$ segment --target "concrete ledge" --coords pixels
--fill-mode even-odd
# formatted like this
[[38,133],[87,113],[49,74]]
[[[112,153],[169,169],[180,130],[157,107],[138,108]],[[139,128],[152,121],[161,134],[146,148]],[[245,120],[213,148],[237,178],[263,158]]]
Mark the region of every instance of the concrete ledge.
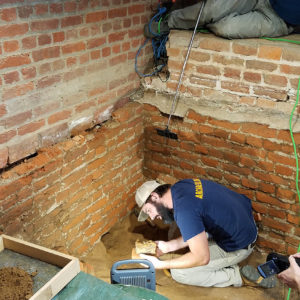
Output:
[[[189,107],[201,114],[208,115],[215,118],[228,120],[232,122],[250,121],[268,125],[273,128],[282,129],[289,129],[289,119],[297,98],[297,89],[300,76],[300,56],[299,45],[291,43],[261,39],[226,40],[210,34],[197,33],[193,45],[185,71],[180,89],[175,115],[184,117]],[[157,76],[143,79],[143,85],[146,91],[145,97],[138,102],[154,104],[164,113],[169,113],[175,93],[192,32],[175,30],[170,33],[167,48],[169,58],[168,67],[171,75],[167,82],[162,82]],[[286,39],[300,41],[299,35],[289,35]],[[295,117],[294,131],[300,131],[300,126]]]

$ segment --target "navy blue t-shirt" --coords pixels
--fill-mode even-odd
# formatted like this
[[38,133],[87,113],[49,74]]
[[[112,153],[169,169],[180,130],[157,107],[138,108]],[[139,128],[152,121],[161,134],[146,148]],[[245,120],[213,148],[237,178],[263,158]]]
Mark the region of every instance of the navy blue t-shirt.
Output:
[[181,232],[184,242],[204,231],[210,234],[215,242],[224,250],[228,252],[242,249],[254,241],[257,235],[257,229],[253,217],[251,203],[250,199],[243,195],[237,193],[217,183],[208,180],[192,179],[185,179],[176,183],[171,187],[171,191],[173,203],[174,215],[175,220]]
[[298,0],[270,0],[270,3],[273,8],[280,17],[287,23],[293,25],[300,25],[300,1]]

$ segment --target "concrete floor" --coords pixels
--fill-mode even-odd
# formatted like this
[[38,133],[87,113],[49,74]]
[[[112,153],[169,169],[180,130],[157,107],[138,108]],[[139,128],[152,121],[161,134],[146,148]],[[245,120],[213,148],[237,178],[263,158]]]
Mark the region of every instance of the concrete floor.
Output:
[[[107,282],[110,282],[110,269],[113,263],[119,260],[131,258],[131,251],[137,239],[150,239],[154,240],[159,239],[167,239],[167,231],[164,225],[158,224],[153,227],[146,223],[141,223],[137,222],[136,216],[131,214],[121,222],[112,228],[109,233],[103,236],[101,241],[85,259],[87,263],[93,266],[95,276]],[[162,270],[157,270],[156,275],[156,291],[171,300],[193,299],[197,299],[223,300],[227,299],[234,300],[267,300],[287,299],[288,289],[280,281],[275,288],[269,289],[255,288],[246,286],[238,288],[231,287],[223,288],[204,288],[200,287],[183,285],[176,282],[165,274]],[[266,255],[255,250],[246,263],[256,266],[265,261]],[[292,290],[289,300],[300,300],[300,294]]]

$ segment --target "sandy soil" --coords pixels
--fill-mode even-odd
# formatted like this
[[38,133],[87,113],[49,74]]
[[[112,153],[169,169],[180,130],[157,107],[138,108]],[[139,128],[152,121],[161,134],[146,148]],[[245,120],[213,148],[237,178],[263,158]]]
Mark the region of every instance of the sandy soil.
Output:
[[32,278],[29,273],[28,273],[22,269],[15,267],[8,267],[0,269],[0,300],[24,300],[28,299],[32,296],[33,292],[33,282]]
[[[118,224],[110,230],[110,232],[103,236],[101,241],[85,259],[86,263],[91,264],[94,270],[94,275],[102,280],[110,283],[110,269],[113,263],[120,260],[131,258],[131,252],[137,239],[168,240],[168,228],[163,224],[158,221],[152,226],[147,223],[139,223],[134,213],[132,213]],[[221,300],[225,299],[236,300],[267,300],[287,299],[288,289],[280,281],[275,288],[267,289],[245,286],[238,288],[231,287],[223,288],[204,288],[200,287],[183,285],[176,282],[165,274],[162,270],[156,270],[156,291],[171,300],[192,299],[216,299]],[[254,251],[246,263],[255,266],[261,263],[265,262],[266,255]],[[290,300],[300,299],[299,293],[292,291],[290,295]]]

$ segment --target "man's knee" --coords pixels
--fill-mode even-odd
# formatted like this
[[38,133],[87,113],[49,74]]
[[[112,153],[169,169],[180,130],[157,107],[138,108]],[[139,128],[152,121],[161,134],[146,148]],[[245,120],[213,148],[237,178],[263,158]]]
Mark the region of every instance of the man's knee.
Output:
[[188,277],[186,273],[185,275],[184,269],[171,269],[171,275],[173,279],[179,283],[185,284],[189,284],[188,281]]

